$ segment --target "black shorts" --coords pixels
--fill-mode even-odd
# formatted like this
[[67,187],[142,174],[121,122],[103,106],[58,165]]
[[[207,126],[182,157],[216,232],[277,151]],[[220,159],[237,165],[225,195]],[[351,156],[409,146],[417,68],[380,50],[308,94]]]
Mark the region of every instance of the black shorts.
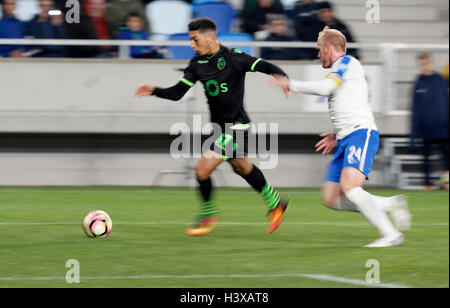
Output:
[[224,160],[227,160],[235,158],[242,158],[248,155],[248,137],[250,128],[250,124],[237,124],[230,126],[226,127],[222,132],[215,132],[215,136],[217,133],[217,137],[210,147],[211,150],[221,155]]

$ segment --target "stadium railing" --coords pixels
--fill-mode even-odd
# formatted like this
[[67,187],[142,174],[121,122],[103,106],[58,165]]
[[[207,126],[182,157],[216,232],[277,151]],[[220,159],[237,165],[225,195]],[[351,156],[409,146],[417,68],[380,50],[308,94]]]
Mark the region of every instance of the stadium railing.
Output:
[[[397,88],[399,83],[397,79],[398,71],[399,54],[404,51],[413,52],[427,51],[445,53],[448,60],[449,44],[417,44],[395,43],[349,43],[347,48],[356,48],[365,52],[363,59],[366,62],[378,62],[382,67],[382,85],[383,93],[381,93],[384,103],[383,114],[390,114],[394,113],[403,114],[409,114],[408,108],[398,108],[398,99]],[[154,40],[148,41],[126,40],[68,40],[46,39],[0,39],[0,45],[53,45],[76,46],[119,46],[119,59],[129,59],[129,46],[153,46],[157,47],[180,46],[190,46],[190,41],[182,41]],[[221,42],[224,46],[231,45],[235,45],[252,47],[255,51],[255,56],[259,55],[259,48],[264,47],[291,48],[316,48],[316,42],[297,42],[243,41],[241,42]]]

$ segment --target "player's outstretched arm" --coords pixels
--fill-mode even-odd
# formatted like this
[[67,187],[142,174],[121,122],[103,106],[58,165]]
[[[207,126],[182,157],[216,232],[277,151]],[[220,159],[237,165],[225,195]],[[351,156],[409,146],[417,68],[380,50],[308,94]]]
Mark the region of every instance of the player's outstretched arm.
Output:
[[152,85],[146,84],[139,86],[136,91],[135,95],[139,97],[154,95],[161,98],[177,101],[181,99],[191,87],[184,82],[180,81],[175,85],[171,87],[166,88],[162,88],[156,87]]
[[[266,61],[262,60],[259,61],[255,64],[252,70],[270,75],[275,78],[281,80],[289,81],[287,74],[278,66]],[[289,87],[280,87],[283,91],[286,97],[290,96],[289,95]]]
[[280,76],[275,75],[273,79],[269,80],[269,82],[272,86],[276,86],[281,88],[284,90],[288,89],[292,90],[296,94],[302,93],[316,95],[324,96],[328,96],[339,86],[333,79],[327,78],[323,80],[319,81],[308,81],[288,80]]
[[[289,96],[290,88],[290,81],[286,77],[279,75],[274,75],[271,77],[269,77],[269,85],[276,87],[280,87],[282,89],[286,96],[287,97]],[[298,92],[295,94],[299,94]]]
[[152,95],[154,91],[155,87],[155,86],[147,84],[142,84],[144,85],[139,86],[135,93],[135,96],[140,97]]
[[335,134],[331,132],[326,132],[328,133],[324,133],[320,134],[320,137],[324,137],[315,145],[315,151],[317,152],[321,152],[319,151],[323,150],[321,154],[324,155],[331,153],[337,144],[336,141]]

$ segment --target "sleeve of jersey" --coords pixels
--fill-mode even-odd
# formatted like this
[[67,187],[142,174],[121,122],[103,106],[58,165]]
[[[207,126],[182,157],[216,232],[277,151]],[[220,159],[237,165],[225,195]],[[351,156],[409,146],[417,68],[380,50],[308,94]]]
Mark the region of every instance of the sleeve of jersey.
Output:
[[269,62],[265,61],[260,58],[259,58],[252,64],[251,71],[253,72],[255,71],[271,75],[280,75],[285,77],[288,78],[287,74],[279,67]]
[[307,94],[317,95],[324,96],[328,96],[337,88],[342,85],[342,80],[343,76],[348,69],[348,65],[351,59],[350,57],[344,56],[336,65],[323,81],[318,81],[309,82],[290,80],[290,89],[296,92],[301,92]]
[[249,72],[259,72],[272,75],[281,75],[287,77],[287,74],[279,67],[273,64],[263,60],[264,59],[254,57],[242,52],[237,49],[233,49],[233,60],[238,68],[244,71]]
[[191,87],[195,84],[196,81],[195,74],[191,71],[190,66],[184,70],[184,75],[177,84],[171,87],[167,88],[162,88],[156,87],[152,95],[162,98],[177,101],[181,99]]
[[343,83],[342,82],[343,75],[347,72],[349,63],[351,59],[349,56],[344,56],[344,57],[340,59],[336,66],[332,68],[332,71],[328,74],[327,79],[331,79],[332,80],[339,86]]
[[175,101],[177,101],[181,99],[191,87],[184,82],[180,80],[177,84],[171,87],[166,88],[162,88],[156,87],[153,93],[153,95],[158,97]]
[[290,89],[295,92],[300,92],[306,94],[318,95],[323,96],[328,96],[339,86],[332,80],[328,78],[320,81],[302,81],[290,80]]

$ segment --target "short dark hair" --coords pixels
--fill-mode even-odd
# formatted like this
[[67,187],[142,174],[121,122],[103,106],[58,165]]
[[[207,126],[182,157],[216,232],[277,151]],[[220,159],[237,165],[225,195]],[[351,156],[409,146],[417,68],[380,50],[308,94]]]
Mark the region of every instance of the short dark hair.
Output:
[[326,1],[322,1],[324,2],[319,2],[319,9],[329,9],[333,10],[333,6],[330,2]]
[[189,31],[197,31],[201,32],[212,31],[217,32],[217,27],[214,21],[209,18],[204,17],[206,18],[201,18],[195,19],[189,23],[188,27]]
[[138,18],[142,19],[142,17],[138,12],[134,11],[130,12],[127,16],[126,14],[125,20],[128,20],[130,18]]

